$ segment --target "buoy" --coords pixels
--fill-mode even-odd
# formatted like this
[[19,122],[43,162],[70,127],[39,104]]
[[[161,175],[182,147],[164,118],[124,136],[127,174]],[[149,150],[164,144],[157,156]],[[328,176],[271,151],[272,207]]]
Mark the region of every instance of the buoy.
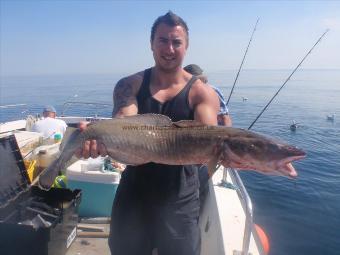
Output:
[[269,254],[270,247],[269,242],[269,240],[265,232],[264,231],[259,225],[255,224],[253,225],[255,225],[255,229],[258,235],[262,245],[263,249],[265,253],[265,254]]
[[292,131],[296,131],[296,130],[298,126],[298,124],[294,119],[292,123],[290,126],[290,130]]
[[333,115],[327,115],[327,120],[332,121],[336,120],[335,119],[335,114],[331,114]]
[[296,131],[297,128],[297,124],[292,124],[290,127],[291,132],[292,131]]

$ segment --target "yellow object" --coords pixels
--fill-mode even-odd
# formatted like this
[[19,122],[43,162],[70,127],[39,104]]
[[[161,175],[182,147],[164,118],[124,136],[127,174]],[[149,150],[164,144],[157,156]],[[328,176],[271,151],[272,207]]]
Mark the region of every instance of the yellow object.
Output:
[[37,160],[25,160],[24,162],[26,167],[28,176],[31,183],[34,180],[35,176],[35,171]]
[[52,187],[57,188],[67,188],[67,177],[65,175],[61,175],[56,177],[53,185],[52,186]]

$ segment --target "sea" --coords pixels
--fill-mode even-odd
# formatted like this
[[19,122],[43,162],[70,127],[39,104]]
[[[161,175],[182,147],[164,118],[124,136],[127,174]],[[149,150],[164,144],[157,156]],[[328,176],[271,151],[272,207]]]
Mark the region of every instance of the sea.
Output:
[[[302,69],[297,71],[251,128],[252,130],[299,147],[307,153],[306,158],[293,164],[300,175],[294,179],[278,176],[269,176],[250,171],[239,172],[252,200],[254,209],[254,222],[263,228],[269,238],[271,255],[340,255],[340,70],[330,70]],[[117,81],[126,74],[51,75],[29,76],[8,76],[0,78],[0,123],[41,113],[42,107],[47,104],[55,105],[59,115],[78,115],[111,117],[112,107],[112,91]],[[242,70],[228,105],[233,122],[233,126],[247,129],[258,116],[264,107],[277,92],[293,70]],[[236,75],[237,69],[207,73],[210,83],[220,88],[226,98],[228,98]],[[298,124],[295,132],[289,129],[294,120]],[[104,103],[108,105],[83,104],[79,102],[94,103]],[[333,121],[326,118],[334,115]]]

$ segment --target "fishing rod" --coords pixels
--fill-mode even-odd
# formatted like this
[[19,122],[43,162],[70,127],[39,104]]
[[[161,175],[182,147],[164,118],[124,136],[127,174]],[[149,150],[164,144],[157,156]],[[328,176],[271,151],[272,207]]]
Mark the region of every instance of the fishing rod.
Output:
[[[283,84],[267,104],[256,118],[248,128],[248,130],[250,130],[263,113],[268,107],[270,104],[282,89],[292,76],[304,61],[307,57],[321,40],[327,33],[329,30],[328,28],[320,37],[317,41],[304,57],[296,67]],[[219,163],[216,167],[217,170],[220,166],[220,164]]]
[[[237,81],[241,70],[247,54],[249,48],[251,43],[259,21],[259,17],[256,22],[253,30],[249,41],[245,52],[239,68],[235,79],[230,93],[227,101],[226,104],[228,107],[229,102],[235,87]],[[220,166],[220,164],[219,163],[216,167],[217,170]]]
[[307,53],[300,62],[295,68],[293,71],[288,77],[282,85],[270,100],[260,113],[248,128],[249,131],[252,127],[260,117],[267,108],[278,94],[290,79],[292,76],[304,61],[307,57],[321,40],[327,33],[329,30],[328,28],[320,37],[310,50]]
[[255,34],[256,29],[259,19],[260,18],[258,18],[255,25],[251,35],[251,37],[248,43],[248,46],[247,47],[244,55],[240,66],[238,70],[238,72],[235,79],[230,93],[228,99],[226,103],[227,106],[229,102],[234,89],[240,73],[242,67],[247,54],[248,50],[253,38],[254,32]]

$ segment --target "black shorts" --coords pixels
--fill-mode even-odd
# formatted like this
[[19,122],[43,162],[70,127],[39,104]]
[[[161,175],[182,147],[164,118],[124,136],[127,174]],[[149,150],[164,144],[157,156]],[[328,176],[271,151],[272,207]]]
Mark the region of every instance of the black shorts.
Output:
[[198,184],[194,190],[192,186],[187,188],[189,192],[181,191],[182,196],[175,199],[173,197],[167,201],[162,201],[149,194],[142,189],[139,185],[135,183],[135,178],[132,173],[128,171],[124,172],[116,194],[112,209],[109,243],[112,255],[151,255],[152,249],[157,248],[159,255],[200,255],[200,230],[198,225],[199,209],[200,204],[199,201]]
[[208,169],[205,165],[201,165],[199,168],[198,172],[199,184],[200,182],[199,189],[200,207],[200,212],[202,212],[203,206],[206,200],[206,199],[209,195],[209,182],[208,184],[209,178]]

